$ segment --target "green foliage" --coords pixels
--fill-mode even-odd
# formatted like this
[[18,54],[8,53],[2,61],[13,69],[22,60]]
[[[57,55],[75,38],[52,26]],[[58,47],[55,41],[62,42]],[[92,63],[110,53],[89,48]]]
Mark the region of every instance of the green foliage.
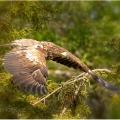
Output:
[[113,65],[111,71],[112,71],[111,75],[113,79],[117,79],[117,80],[119,83],[116,83],[119,85],[120,84],[120,62],[116,63],[118,64]]
[[14,28],[11,32],[10,30],[10,36],[15,40],[16,39],[20,39],[24,37],[22,36],[27,36],[29,34],[31,34],[29,33],[33,30],[30,28],[23,28],[23,29],[18,31],[15,29]]
[[[56,114],[53,116],[56,118],[66,118],[64,119],[72,118],[76,119],[83,118],[87,118],[87,116],[91,114],[91,111],[89,107],[84,101],[85,97],[86,99],[87,93],[86,89],[80,90],[77,96],[76,95],[76,98],[74,94],[76,89],[75,85],[78,83],[74,84],[64,87],[63,88],[59,93],[58,96],[59,99],[61,104],[60,111],[62,112],[60,112],[61,114],[60,115]],[[67,107],[66,111],[63,110]]]
[[114,99],[111,104],[111,109],[117,111],[115,110],[119,110],[120,108],[120,96],[116,94],[115,94],[112,96]]
[[112,116],[112,118],[116,118],[116,119],[120,118],[119,112],[117,111],[120,111],[120,96],[116,94],[114,94],[113,96],[112,94],[113,100],[110,105]]
[[110,40],[105,42],[105,46],[108,47],[105,49],[113,51],[120,53],[120,48],[119,50],[120,44],[120,35],[118,34],[117,34],[113,36]]
[[0,36],[1,43],[4,43],[6,39],[7,40],[11,39],[12,40],[17,38],[18,39],[26,36],[26,33],[29,33],[29,31],[34,30],[40,30],[38,29],[46,27],[46,24],[50,21],[51,17],[56,10],[53,5],[49,2],[43,2],[35,1],[31,2],[27,1],[2,1],[0,7],[1,14],[0,14],[2,17],[0,19],[0,31],[2,32]]

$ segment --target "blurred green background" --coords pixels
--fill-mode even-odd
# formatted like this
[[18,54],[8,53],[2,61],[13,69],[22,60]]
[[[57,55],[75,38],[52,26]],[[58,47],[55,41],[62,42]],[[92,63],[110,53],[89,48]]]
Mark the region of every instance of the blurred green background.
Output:
[[[111,1],[107,0],[105,1],[73,1],[75,2],[61,1],[0,1],[0,45],[11,42],[16,39],[27,38],[34,39],[40,41],[47,41],[52,42],[65,48],[82,60],[90,69],[101,69],[107,68],[113,72],[110,74],[102,74],[106,79],[113,84],[118,87],[120,87],[120,1]],[[0,118],[22,118],[33,119],[62,118],[101,118],[103,119],[108,118],[113,119],[120,118],[120,98],[119,94],[114,94],[106,90],[98,84],[91,79],[90,78],[91,86],[90,88],[87,84],[87,97],[81,96],[81,92],[78,96],[78,100],[67,110],[63,116],[60,116],[64,100],[62,97],[58,100],[58,96],[63,92],[62,96],[66,95],[68,91],[72,93],[73,88],[67,88],[54,94],[43,102],[40,103],[35,106],[31,105],[43,96],[36,95],[26,94],[25,90],[21,91],[18,89],[18,85],[13,85],[10,80],[11,76],[4,68],[3,63],[3,57],[6,52],[11,49],[8,47],[0,46],[0,112]],[[58,83],[69,80],[73,76],[79,75],[81,71],[72,69],[51,61],[48,61],[47,63],[49,71],[49,76],[47,79],[49,91],[51,91],[58,87],[57,84]]]

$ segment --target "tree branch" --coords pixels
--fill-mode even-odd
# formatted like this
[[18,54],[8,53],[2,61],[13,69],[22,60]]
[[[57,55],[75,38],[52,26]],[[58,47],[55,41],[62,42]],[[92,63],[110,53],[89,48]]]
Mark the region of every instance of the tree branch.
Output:
[[[81,75],[75,76],[71,79],[65,82],[63,82],[62,81],[61,86],[54,90],[50,93],[43,97],[43,98],[32,104],[33,106],[41,102],[42,101],[43,101],[47,98],[49,97],[56,92],[63,88],[63,87],[76,82],[82,80],[83,80],[82,84],[83,82],[82,86],[83,85],[86,79],[89,80],[86,78],[88,75],[88,73],[82,72],[84,73],[79,74]],[[92,71],[97,72],[105,72],[110,73],[111,71],[107,69],[95,69]],[[81,87],[81,83],[80,83],[74,94],[76,96],[78,93]],[[65,110],[66,111],[65,109],[67,108],[64,108],[63,110],[63,114]]]
[[65,113],[68,108],[70,107],[71,103],[73,103],[73,102],[76,98],[84,83],[84,81],[83,81],[81,82],[80,83],[78,87],[76,84],[76,89],[74,93],[74,99],[72,99],[72,102],[68,102],[67,105],[65,105],[60,115],[61,116]]
[[62,86],[59,87],[44,97],[38,101],[33,104],[33,106],[44,100],[56,92],[62,88]]
[[110,73],[111,71],[107,69],[95,69],[91,71],[98,72],[105,72]]

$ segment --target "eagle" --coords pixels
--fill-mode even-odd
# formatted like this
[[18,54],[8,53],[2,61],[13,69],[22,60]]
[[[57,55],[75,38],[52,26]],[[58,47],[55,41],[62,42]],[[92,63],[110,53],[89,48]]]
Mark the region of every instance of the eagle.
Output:
[[48,70],[46,64],[46,60],[52,60],[69,67],[71,67],[75,69],[79,69],[87,73],[92,76],[94,80],[95,80],[101,85],[107,89],[112,91],[115,92],[119,92],[120,90],[104,80],[103,78],[99,76],[94,72],[87,67],[82,61],[70,52],[67,50],[51,42],[41,41],[41,42],[36,40],[30,39],[21,39],[13,41],[9,44],[5,44],[12,47],[13,49],[5,54],[3,62],[4,62],[4,66],[7,71],[11,74],[12,74],[12,82],[15,84],[19,83],[19,88],[21,91],[24,87],[26,88],[26,92],[29,93],[31,90],[34,95],[37,92],[39,95],[44,94],[46,94],[47,88],[46,79],[48,76]]

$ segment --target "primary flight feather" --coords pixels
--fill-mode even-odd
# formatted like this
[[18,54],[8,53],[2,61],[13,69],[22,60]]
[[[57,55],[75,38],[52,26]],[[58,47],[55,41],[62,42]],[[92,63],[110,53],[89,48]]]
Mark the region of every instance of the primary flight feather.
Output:
[[104,80],[103,78],[99,76],[91,70],[79,59],[71,53],[65,49],[59,46],[58,46],[51,42],[41,42],[31,39],[19,39],[21,40],[16,40],[9,44],[6,44],[13,47],[12,51],[9,52],[5,54],[4,59],[4,66],[7,71],[13,75],[12,78],[13,83],[20,83],[19,88],[22,89],[25,87],[28,94],[29,93],[31,89],[34,95],[35,94],[37,90],[38,94],[45,93],[45,91],[47,90],[46,79],[47,75],[48,77],[48,72],[46,64],[46,60],[52,60],[64,65],[71,67],[75,69],[80,69],[89,74],[99,83],[104,87],[114,92],[120,92],[120,90]]

